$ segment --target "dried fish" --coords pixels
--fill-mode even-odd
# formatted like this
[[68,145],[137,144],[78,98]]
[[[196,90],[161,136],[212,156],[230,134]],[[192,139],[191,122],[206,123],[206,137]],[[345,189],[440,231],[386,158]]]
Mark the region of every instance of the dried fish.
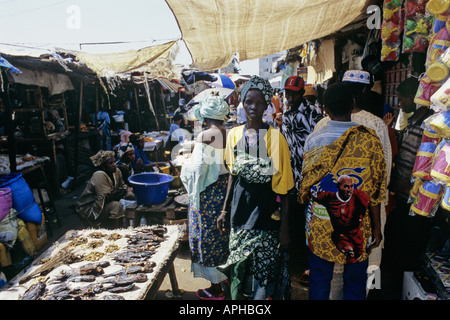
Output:
[[47,285],[43,282],[39,281],[28,288],[24,293],[24,294],[19,297],[19,300],[39,300],[43,293],[44,293],[46,286]]
[[118,295],[107,295],[103,297],[102,296],[101,300],[124,300],[126,299],[122,296]]
[[114,244],[109,244],[111,245],[106,246],[105,251],[106,253],[110,253],[120,250],[120,247],[118,245]]
[[70,288],[69,288],[67,283],[63,283],[54,287],[44,295],[43,300],[63,300],[70,299],[71,297],[70,292]]
[[96,239],[102,238],[107,236],[107,235],[101,232],[93,232],[89,234],[88,237],[93,238],[98,238]]
[[121,239],[122,237],[123,236],[117,233],[114,233],[110,235],[107,238],[107,240],[111,241],[115,241]]
[[133,283],[127,286],[123,286],[113,287],[106,290],[113,293],[115,293],[126,292],[132,290],[135,286],[135,284]]
[[152,267],[152,268],[156,266],[156,263],[152,261],[147,261],[141,261],[129,263],[121,264],[122,266],[126,267],[135,266],[148,267]]
[[104,273],[104,268],[110,265],[110,263],[106,261],[105,263],[89,263],[85,265],[80,267],[78,271],[80,275],[100,275]]
[[78,237],[76,238],[69,243],[68,246],[78,246],[84,244],[86,244],[88,241],[89,240],[85,237]]
[[94,275],[73,275],[67,279],[67,281],[72,282],[94,282],[96,278]]
[[97,261],[101,259],[106,254],[101,252],[96,251],[92,251],[94,252],[91,252],[85,256],[84,255],[83,260],[88,261]]
[[34,271],[29,274],[24,276],[19,280],[19,284],[21,284],[25,283],[34,277],[41,274],[48,273],[60,265],[62,265],[66,260],[72,253],[70,250],[65,250],[63,249],[56,255],[52,257],[40,267]]
[[104,243],[104,241],[102,240],[93,240],[86,246],[91,249],[95,249],[102,246]]

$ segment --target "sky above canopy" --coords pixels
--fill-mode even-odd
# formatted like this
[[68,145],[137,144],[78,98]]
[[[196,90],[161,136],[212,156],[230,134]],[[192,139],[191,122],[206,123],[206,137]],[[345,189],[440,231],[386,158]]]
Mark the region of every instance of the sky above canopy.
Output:
[[[135,50],[181,38],[181,33],[172,12],[164,0],[134,0],[128,1],[116,0],[0,0],[0,21],[3,31],[0,40],[0,48],[20,49],[28,47],[44,49],[57,47],[66,49],[79,50],[91,53],[101,53],[122,52],[128,50]],[[182,41],[180,41],[180,50],[175,62],[188,65],[193,61]],[[242,73],[250,74],[257,73],[257,61],[248,61],[241,64]]]

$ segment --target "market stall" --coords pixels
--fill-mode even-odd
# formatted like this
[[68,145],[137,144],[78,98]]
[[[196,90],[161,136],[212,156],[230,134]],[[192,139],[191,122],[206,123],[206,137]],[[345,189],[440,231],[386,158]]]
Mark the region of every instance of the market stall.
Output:
[[173,267],[173,261],[177,253],[180,240],[184,234],[184,227],[177,225],[173,226],[143,226],[135,228],[109,230],[103,229],[96,229],[74,230],[69,231],[34,261],[28,269],[23,271],[4,286],[0,292],[0,300],[60,300],[75,299],[108,300],[112,299],[125,300],[135,300],[152,299],[167,274],[169,274],[174,293],[178,292],[177,282]]
[[[422,140],[416,156],[415,163],[411,179],[414,183],[409,199],[410,205],[410,215],[418,215],[432,219],[436,217],[437,213],[448,215],[450,208],[450,129],[449,125],[450,113],[449,109],[450,95],[450,7],[448,3],[430,0],[426,6],[428,16],[425,11],[412,13],[410,4],[407,8],[403,42],[397,41],[397,49],[403,44],[403,52],[412,44],[421,45],[422,50],[426,52],[425,73],[421,76],[419,86],[414,101],[417,105],[431,108],[435,113],[424,120]],[[404,272],[403,299],[431,299],[448,300],[450,291],[450,257],[444,246],[431,251],[429,246],[420,270],[413,272]],[[389,1],[385,1],[385,10],[390,9],[392,20],[398,10],[393,7],[388,7]],[[383,58],[396,60],[395,50],[389,49],[389,55]],[[447,234],[447,238],[444,243],[450,241]],[[409,4],[418,3],[410,0]],[[387,48],[387,40],[383,45]],[[426,37],[431,32],[432,37]]]

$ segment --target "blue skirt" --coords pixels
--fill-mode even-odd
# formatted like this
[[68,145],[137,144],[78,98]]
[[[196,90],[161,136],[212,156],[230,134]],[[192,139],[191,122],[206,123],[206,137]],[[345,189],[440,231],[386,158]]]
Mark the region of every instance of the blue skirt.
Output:
[[193,263],[198,263],[207,267],[215,267],[225,263],[229,254],[228,245],[229,235],[226,233],[221,234],[217,227],[217,220],[223,207],[228,183],[228,174],[224,174],[219,176],[217,181],[208,187],[200,195],[200,208],[195,208],[191,205],[189,209],[188,224],[189,222],[189,242],[191,253],[191,258]]

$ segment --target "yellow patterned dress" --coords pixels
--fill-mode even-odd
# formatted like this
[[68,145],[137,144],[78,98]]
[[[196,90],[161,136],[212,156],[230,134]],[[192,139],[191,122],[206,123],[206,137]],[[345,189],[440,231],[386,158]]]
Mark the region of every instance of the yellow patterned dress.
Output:
[[[330,209],[314,200],[319,192],[337,193],[337,180],[342,176],[350,176],[354,184],[354,189],[366,194],[368,200],[367,205],[376,205],[384,202],[386,185],[386,165],[380,140],[374,131],[363,126],[354,126],[349,129],[338,139],[330,144],[314,148],[306,152],[303,166],[301,186],[299,192],[299,202],[308,204],[306,216],[306,229],[307,243],[313,254],[325,260],[342,264],[356,262],[350,260],[338,247],[335,240],[336,236],[335,232],[336,226],[332,223],[336,215]],[[366,248],[372,235],[371,224],[371,219],[366,205],[364,212],[358,212],[359,217],[358,235],[361,239],[361,245]],[[358,258],[358,262],[367,259],[368,254],[365,249]],[[354,192],[353,198],[358,193]],[[340,201],[333,199],[336,203]]]

